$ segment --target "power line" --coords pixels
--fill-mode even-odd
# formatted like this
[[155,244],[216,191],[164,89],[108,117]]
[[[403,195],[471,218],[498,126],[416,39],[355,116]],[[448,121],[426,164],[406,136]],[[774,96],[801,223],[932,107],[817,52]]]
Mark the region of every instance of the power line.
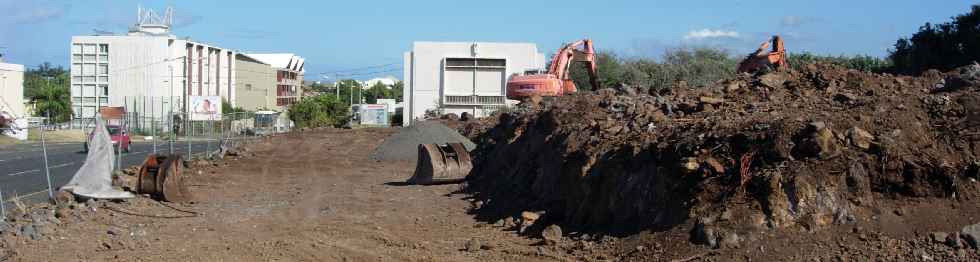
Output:
[[349,72],[354,72],[373,69],[379,68],[383,68],[396,65],[398,65],[401,63],[388,63],[390,64],[386,64],[370,66],[355,68],[346,69],[330,71],[326,71],[319,74],[325,74],[327,75],[344,73]]

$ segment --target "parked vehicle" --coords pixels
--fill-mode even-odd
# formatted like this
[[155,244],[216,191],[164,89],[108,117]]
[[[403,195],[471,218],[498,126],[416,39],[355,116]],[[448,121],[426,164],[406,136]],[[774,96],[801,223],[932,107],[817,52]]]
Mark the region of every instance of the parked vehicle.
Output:
[[[113,148],[120,150],[125,153],[130,152],[131,140],[129,135],[126,131],[122,126],[116,125],[107,125],[106,127],[108,131],[111,138]],[[84,144],[84,151],[88,152],[89,147],[89,143],[94,133],[90,133]],[[121,145],[118,143],[122,143]]]

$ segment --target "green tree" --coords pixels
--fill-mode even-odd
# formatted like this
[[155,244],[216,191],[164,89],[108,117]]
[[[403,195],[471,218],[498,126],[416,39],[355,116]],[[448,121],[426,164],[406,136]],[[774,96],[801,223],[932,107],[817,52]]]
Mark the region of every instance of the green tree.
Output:
[[935,25],[927,23],[918,29],[920,30],[908,38],[898,39],[890,52],[889,59],[893,62],[896,73],[913,74],[918,74],[929,69],[936,69],[944,71],[965,65],[980,59],[980,5],[973,5],[968,13],[956,16],[949,22]]
[[403,81],[397,81],[393,86],[391,90],[393,95],[396,100],[396,102],[402,102],[403,99],[404,85]]
[[329,126],[338,127],[343,125],[347,122],[349,113],[348,105],[343,101],[334,95],[320,95],[303,99],[290,107],[288,111],[289,118],[294,122],[297,127],[324,127]]
[[247,112],[247,110],[245,110],[240,107],[234,107],[224,99],[222,99],[222,114],[236,113],[241,112]]
[[346,80],[340,80],[337,84],[340,93],[339,100],[346,104],[350,105],[352,100],[354,104],[360,104],[364,91],[361,84],[355,80],[348,79]]
[[363,93],[366,100],[366,103],[371,104],[376,104],[378,99],[387,99],[394,98],[393,92],[387,86],[382,83],[378,82],[373,85],[367,90]]
[[70,120],[72,111],[71,109],[69,83],[69,73],[61,67],[55,67],[46,62],[33,69],[29,69],[25,72],[24,87],[24,95],[28,98],[30,102],[36,104],[34,115],[49,117],[50,120],[56,122],[64,122]]
[[[604,88],[613,87],[623,82],[623,70],[620,59],[615,53],[609,52],[597,52],[596,59],[599,88]],[[571,68],[569,73],[578,90],[595,90],[590,81],[585,63],[575,63]]]

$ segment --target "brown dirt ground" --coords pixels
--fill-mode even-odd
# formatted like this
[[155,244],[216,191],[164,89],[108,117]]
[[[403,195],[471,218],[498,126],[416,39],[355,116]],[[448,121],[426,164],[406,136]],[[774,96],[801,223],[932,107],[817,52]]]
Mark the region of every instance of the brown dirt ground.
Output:
[[[564,260],[563,255],[553,248],[534,245],[537,241],[475,220],[468,212],[472,204],[454,192],[459,185],[429,186],[404,186],[399,183],[411,175],[414,163],[402,162],[389,163],[369,160],[370,154],[394,129],[335,130],[331,129],[273,138],[250,146],[251,157],[221,160],[213,166],[186,169],[196,201],[189,204],[170,204],[176,208],[197,212],[199,216],[184,218],[153,218],[125,214],[176,216],[187,215],[144,197],[122,203],[100,201],[87,206],[79,205],[50,233],[38,241],[8,233],[3,236],[5,253],[13,254],[8,261],[255,261],[260,260],[313,261],[521,261]],[[475,237],[483,243],[483,251],[465,252],[466,243]]]

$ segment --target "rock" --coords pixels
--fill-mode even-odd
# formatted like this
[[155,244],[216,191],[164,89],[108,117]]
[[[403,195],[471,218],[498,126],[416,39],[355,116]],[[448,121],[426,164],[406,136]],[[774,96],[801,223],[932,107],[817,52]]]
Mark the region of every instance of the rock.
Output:
[[874,136],[870,133],[860,128],[856,127],[853,127],[847,131],[847,135],[852,145],[861,149],[866,150],[870,149],[872,141],[874,140]]
[[700,166],[696,158],[688,157],[690,158],[685,158],[681,164],[681,168],[686,172],[684,173],[691,173],[697,171],[700,167]]
[[117,227],[109,227],[106,232],[107,234],[115,236],[120,236],[122,233],[122,229]]
[[801,144],[801,149],[805,155],[822,159],[829,159],[838,156],[840,152],[840,147],[837,142],[831,127],[822,122],[811,122],[808,127],[810,134]]
[[562,238],[562,229],[557,225],[551,225],[547,227],[542,231],[542,237],[545,241],[546,244],[550,245],[554,245],[560,242]]
[[712,97],[702,96],[698,98],[700,102],[706,104],[716,105],[724,103],[725,101],[724,99]]
[[725,233],[723,237],[721,237],[719,243],[718,243],[720,247],[727,248],[738,248],[741,241],[741,239],[736,233],[732,232],[727,232],[729,233]]
[[774,72],[763,75],[758,78],[759,83],[765,86],[773,88],[777,88],[782,87],[787,80],[787,77],[784,73]]
[[482,245],[479,239],[473,238],[468,241],[467,242],[465,247],[466,251],[471,252],[476,252],[481,250],[482,249]]
[[946,239],[946,245],[951,247],[955,249],[959,249],[963,248],[963,244],[960,238],[961,238],[959,232],[954,232],[950,234],[949,234]]
[[738,90],[742,88],[743,83],[739,81],[732,81],[725,85],[725,89],[724,87],[725,92],[733,92]]
[[21,236],[26,236],[33,240],[39,240],[41,237],[40,233],[38,233],[36,228],[34,224],[25,224],[27,225],[22,225],[18,231],[18,235]]
[[463,112],[460,117],[460,121],[468,121],[473,119],[473,115],[468,112]]
[[977,224],[969,225],[963,228],[960,233],[961,233],[962,237],[972,248],[976,249],[980,248],[980,223]]
[[6,232],[11,228],[10,224],[5,221],[0,220],[0,235],[1,235],[5,232]]
[[71,192],[64,190],[59,190],[55,195],[55,200],[59,205],[66,204],[76,201],[74,196]]
[[70,208],[65,207],[61,207],[56,209],[54,214],[56,218],[61,219],[67,218],[70,214]]
[[517,225],[517,223],[514,218],[515,217],[507,217],[503,219],[504,225],[502,226],[509,228],[511,228]]
[[929,234],[930,238],[933,242],[940,243],[945,243],[947,238],[949,234],[945,232],[933,232]]
[[717,174],[724,174],[725,172],[725,167],[716,159],[712,157],[709,157],[704,161],[707,166],[711,168],[711,170]]
[[713,248],[718,246],[717,241],[718,237],[714,229],[710,228],[702,223],[698,223],[692,232],[692,241],[698,244],[703,244]]

